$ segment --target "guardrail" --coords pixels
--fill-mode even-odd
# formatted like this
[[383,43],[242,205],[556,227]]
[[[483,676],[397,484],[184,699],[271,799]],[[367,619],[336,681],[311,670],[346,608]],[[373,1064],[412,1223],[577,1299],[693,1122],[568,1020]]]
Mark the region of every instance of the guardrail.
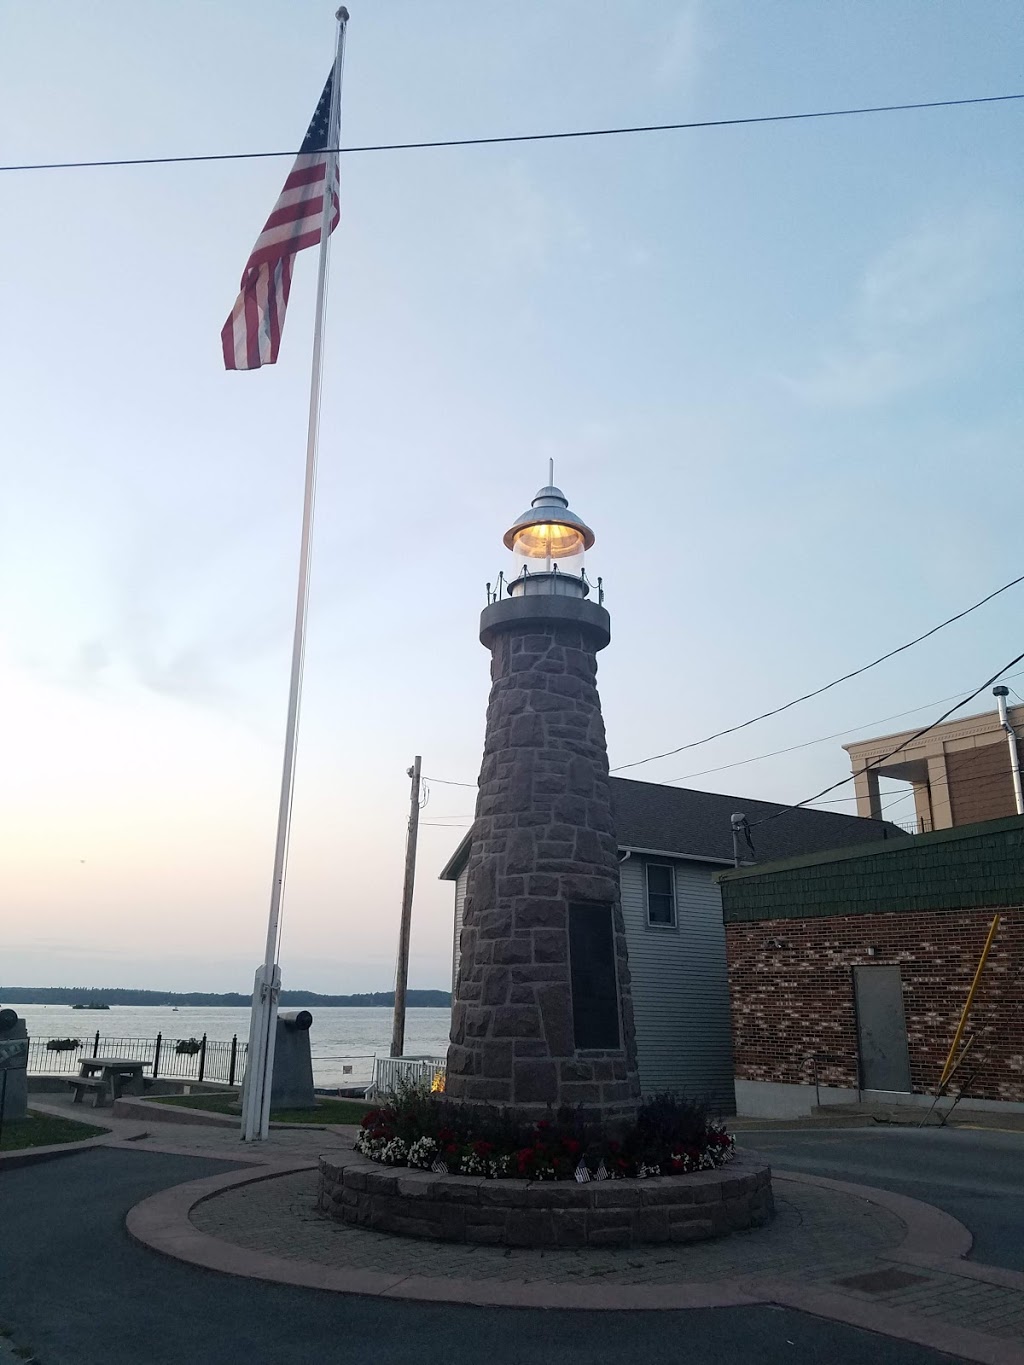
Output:
[[218,1081],[238,1085],[244,1077],[247,1042],[239,1042],[237,1034],[229,1041],[209,1040],[205,1034],[200,1038],[176,1039],[159,1034],[153,1039],[104,1036],[99,1031],[85,1038],[49,1038],[32,1037],[29,1041],[28,1073],[37,1075],[56,1074],[77,1074],[81,1057],[114,1056],[151,1063],[151,1078],[164,1077],[178,1079]]
[[432,1088],[442,1089],[446,1068],[446,1058],[438,1057],[376,1058],[373,1079],[366,1093],[368,1097],[385,1094],[397,1088],[400,1083],[420,1083],[429,1079]]

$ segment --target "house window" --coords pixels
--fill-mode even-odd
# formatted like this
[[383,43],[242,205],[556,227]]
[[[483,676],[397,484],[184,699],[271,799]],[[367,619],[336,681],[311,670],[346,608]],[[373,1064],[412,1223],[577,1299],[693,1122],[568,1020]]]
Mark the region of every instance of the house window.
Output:
[[674,871],[673,866],[648,863],[646,867],[647,902],[647,918],[649,926],[662,927],[675,927],[676,921],[674,883]]

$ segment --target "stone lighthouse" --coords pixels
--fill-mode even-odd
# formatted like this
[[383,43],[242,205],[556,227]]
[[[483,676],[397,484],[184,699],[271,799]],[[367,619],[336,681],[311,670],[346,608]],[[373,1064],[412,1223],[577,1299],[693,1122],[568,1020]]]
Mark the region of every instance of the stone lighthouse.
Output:
[[630,1115],[639,1096],[631,992],[610,801],[605,734],[596,682],[597,655],[610,641],[610,618],[601,601],[594,601],[583,560],[595,536],[550,481],[503,536],[515,562],[480,616],[480,639],[492,654],[490,698],[471,849],[447,1071],[446,1093],[453,1099],[493,1103],[539,1114],[549,1106],[584,1106],[593,1118],[614,1119]]

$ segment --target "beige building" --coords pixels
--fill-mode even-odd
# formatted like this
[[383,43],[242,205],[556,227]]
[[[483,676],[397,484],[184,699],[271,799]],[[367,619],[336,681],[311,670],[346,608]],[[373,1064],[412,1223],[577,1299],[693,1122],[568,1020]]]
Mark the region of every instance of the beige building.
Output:
[[[988,712],[945,722],[889,757],[885,757],[917,733],[914,729],[842,746],[847,750],[855,777],[858,816],[880,818],[879,775],[912,784],[918,833],[944,829],[1018,814],[1009,737],[994,706]],[[1008,722],[1014,731],[1013,741],[1019,753],[1019,736],[1024,735],[1024,704],[1007,709]]]

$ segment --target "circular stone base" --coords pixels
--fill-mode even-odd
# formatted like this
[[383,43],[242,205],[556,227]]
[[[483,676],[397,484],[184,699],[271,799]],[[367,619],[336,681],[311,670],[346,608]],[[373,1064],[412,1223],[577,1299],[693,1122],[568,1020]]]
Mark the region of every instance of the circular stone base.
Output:
[[742,1153],[720,1170],[646,1179],[592,1182],[494,1180],[383,1166],[351,1151],[319,1159],[318,1207],[326,1216],[383,1232],[442,1241],[483,1243],[522,1247],[629,1246],[670,1242],[695,1242],[768,1223],[775,1213],[769,1166]]

